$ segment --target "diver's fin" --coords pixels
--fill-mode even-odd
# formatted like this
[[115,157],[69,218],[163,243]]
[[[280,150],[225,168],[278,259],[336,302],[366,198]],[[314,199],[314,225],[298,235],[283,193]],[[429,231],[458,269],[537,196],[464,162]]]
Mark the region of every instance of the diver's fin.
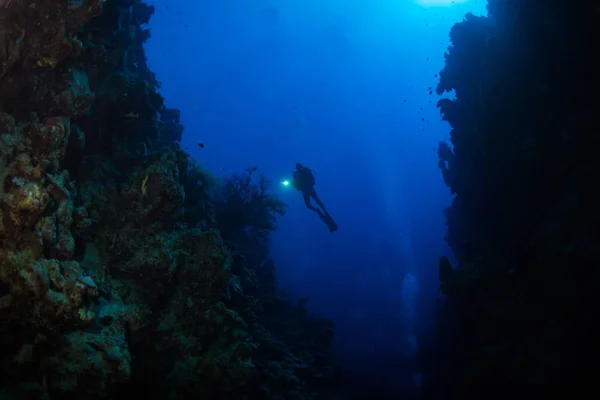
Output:
[[338,227],[334,220],[328,215],[321,214],[320,216],[322,220],[326,223],[330,232],[332,233],[338,230]]
[[338,227],[334,220],[330,218],[330,220],[328,224],[329,231],[332,233],[338,230]]

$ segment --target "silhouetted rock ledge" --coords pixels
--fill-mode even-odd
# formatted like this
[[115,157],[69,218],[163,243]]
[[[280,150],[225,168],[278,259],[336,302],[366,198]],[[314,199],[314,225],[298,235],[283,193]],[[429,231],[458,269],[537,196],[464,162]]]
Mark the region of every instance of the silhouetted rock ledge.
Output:
[[470,15],[451,29],[451,42],[437,88],[438,94],[454,90],[457,98],[441,100],[438,105],[444,120],[451,124],[451,145],[441,142],[438,153],[445,183],[456,196],[447,211],[448,239],[460,264],[452,270],[443,259],[440,268],[442,289],[447,296],[445,306],[441,309],[437,349],[429,356],[425,398],[461,399],[520,394],[529,387],[535,395],[555,397],[557,387],[575,390],[597,390],[595,373],[588,368],[598,360],[597,290],[598,286],[600,201],[595,177],[600,176],[597,145],[599,92],[597,30],[598,8],[594,2],[489,0],[489,18]]

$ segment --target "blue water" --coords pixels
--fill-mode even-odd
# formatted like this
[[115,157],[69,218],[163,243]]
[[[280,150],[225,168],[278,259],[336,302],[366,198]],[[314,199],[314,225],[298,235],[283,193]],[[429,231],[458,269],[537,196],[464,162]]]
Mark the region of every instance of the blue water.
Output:
[[[300,1],[226,0],[216,1],[152,0],[157,11],[149,24],[153,34],[146,47],[150,69],[155,71],[168,106],[181,109],[184,128],[183,146],[204,166],[221,176],[238,171],[255,164],[275,183],[274,189],[290,206],[273,237],[271,247],[280,285],[294,297],[308,299],[308,309],[336,321],[336,353],[346,376],[377,377],[378,386],[401,390],[418,387],[422,376],[415,359],[435,325],[434,312],[438,291],[437,270],[439,256],[452,256],[446,243],[443,210],[453,199],[441,179],[435,149],[440,140],[447,140],[449,128],[440,118],[435,91],[451,26],[468,13],[485,14],[485,1],[403,0],[306,0]],[[297,161],[315,170],[318,193],[341,229],[331,234],[319,218],[305,208],[300,193],[278,183],[290,178]]]

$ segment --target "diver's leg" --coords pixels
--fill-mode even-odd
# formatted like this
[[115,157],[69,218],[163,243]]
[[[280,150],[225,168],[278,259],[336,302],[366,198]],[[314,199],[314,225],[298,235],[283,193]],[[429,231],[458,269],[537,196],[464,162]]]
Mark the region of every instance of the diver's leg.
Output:
[[329,215],[329,214],[325,207],[323,203],[318,196],[316,192],[313,188],[310,194],[310,196],[314,199],[317,204],[321,209],[325,215]]
[[321,210],[318,209],[314,207],[310,204],[310,200],[311,194],[310,192],[303,192],[303,196],[305,205],[309,210],[316,212],[319,214],[321,214]]

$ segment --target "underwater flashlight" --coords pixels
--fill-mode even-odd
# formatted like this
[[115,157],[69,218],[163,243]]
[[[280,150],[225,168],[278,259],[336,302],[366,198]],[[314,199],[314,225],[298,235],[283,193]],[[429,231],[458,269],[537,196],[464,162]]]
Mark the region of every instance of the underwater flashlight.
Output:
[[281,182],[283,186],[289,186],[290,182],[287,180],[285,180]]

